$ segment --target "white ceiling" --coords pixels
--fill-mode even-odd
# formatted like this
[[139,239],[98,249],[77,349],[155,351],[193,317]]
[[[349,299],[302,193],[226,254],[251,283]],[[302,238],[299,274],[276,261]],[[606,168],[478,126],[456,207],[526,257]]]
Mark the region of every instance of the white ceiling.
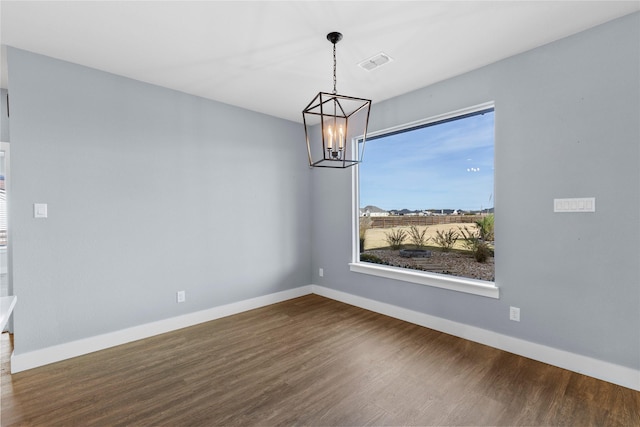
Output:
[[[337,45],[338,67],[338,93],[371,99],[375,103],[477,68],[564,37],[627,14],[640,10],[640,1],[279,1],[2,1],[0,5],[1,43],[173,89],[295,121],[301,121],[301,111],[319,91],[332,91],[332,47],[325,37],[330,31],[341,31],[345,38]],[[369,72],[359,68],[356,64],[382,51],[394,59],[389,64]],[[3,48],[1,85],[6,89],[6,52]]]

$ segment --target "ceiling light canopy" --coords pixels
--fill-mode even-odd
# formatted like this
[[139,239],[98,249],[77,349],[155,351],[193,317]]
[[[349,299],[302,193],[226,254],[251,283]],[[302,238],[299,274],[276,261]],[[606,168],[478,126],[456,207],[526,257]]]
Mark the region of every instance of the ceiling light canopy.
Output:
[[336,44],[344,37],[338,31],[327,34],[327,38],[333,45],[333,93],[319,92],[303,111],[303,119],[310,167],[347,168],[360,162],[363,156],[370,110],[371,100],[337,94],[336,63]]

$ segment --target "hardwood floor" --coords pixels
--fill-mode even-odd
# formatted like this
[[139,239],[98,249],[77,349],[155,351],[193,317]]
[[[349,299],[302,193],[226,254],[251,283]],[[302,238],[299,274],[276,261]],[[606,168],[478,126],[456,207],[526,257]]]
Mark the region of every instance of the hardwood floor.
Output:
[[24,425],[78,426],[101,426],[326,425],[505,425],[640,426],[640,393],[568,371],[314,295],[311,295],[13,375],[8,374],[11,345],[8,334],[2,334],[1,426]]

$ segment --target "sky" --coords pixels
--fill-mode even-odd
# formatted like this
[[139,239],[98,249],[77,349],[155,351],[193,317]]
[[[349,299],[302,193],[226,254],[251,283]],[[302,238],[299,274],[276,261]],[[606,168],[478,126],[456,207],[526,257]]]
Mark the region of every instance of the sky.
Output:
[[360,207],[372,205],[385,210],[407,209],[412,210],[437,209],[479,210],[493,207],[494,179],[494,111],[486,113],[367,141],[363,161],[359,164],[360,196]]

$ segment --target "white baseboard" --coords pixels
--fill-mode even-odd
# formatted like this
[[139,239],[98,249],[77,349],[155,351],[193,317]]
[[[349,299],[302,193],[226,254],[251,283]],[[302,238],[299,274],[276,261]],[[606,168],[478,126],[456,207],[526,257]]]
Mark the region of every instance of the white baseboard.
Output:
[[640,391],[640,370],[633,369],[505,335],[400,307],[316,285],[309,285],[250,299],[172,318],[46,348],[18,355],[11,355],[11,372],[15,373],[119,345],[187,327],[313,293],[325,297],[412,323],[539,361],[629,388]]
[[316,285],[312,285],[312,293],[415,324],[486,345],[535,360],[632,389],[640,391],[640,370],[637,370],[558,349],[516,338],[480,328],[433,316],[423,313]]
[[96,336],[20,354],[13,354],[11,358],[11,372],[15,373],[56,362],[79,356],[134,341],[173,331],[198,324],[254,309],[312,293],[311,285],[296,288],[258,297],[179,316]]

